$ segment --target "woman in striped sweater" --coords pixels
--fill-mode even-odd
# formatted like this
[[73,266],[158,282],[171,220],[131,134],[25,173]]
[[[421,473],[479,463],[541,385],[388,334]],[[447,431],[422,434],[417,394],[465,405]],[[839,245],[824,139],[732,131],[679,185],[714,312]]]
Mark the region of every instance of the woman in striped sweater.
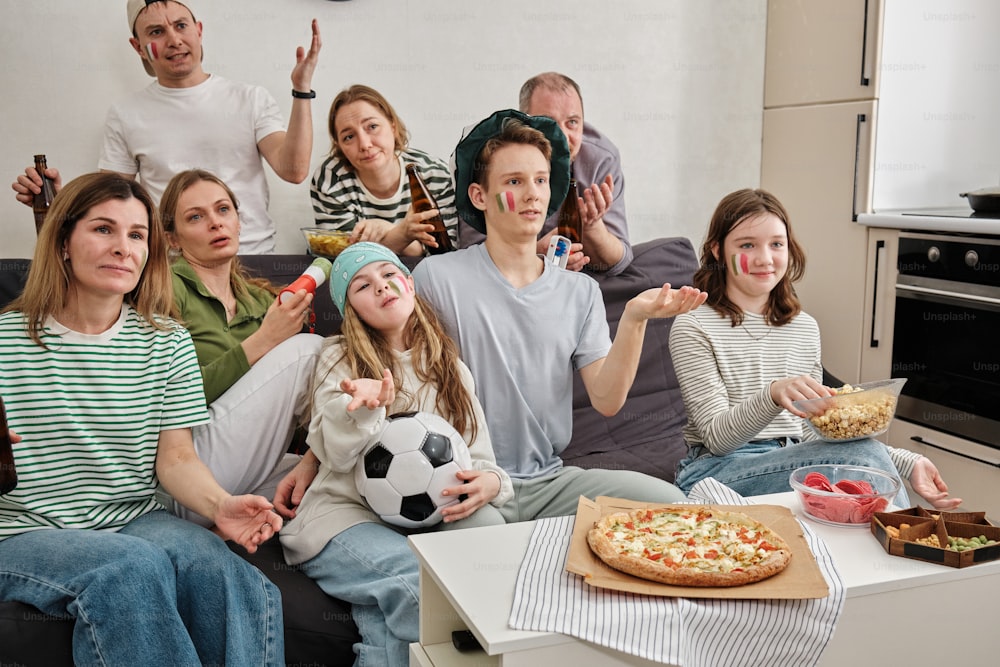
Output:
[[214,521],[219,534],[253,551],[280,529],[281,520],[265,497],[226,494],[194,452],[191,428],[208,420],[196,354],[188,332],[166,316],[172,304],[165,235],[149,195],[142,186],[113,173],[83,175],[67,184],[55,198],[40,232],[24,292],[0,314],[0,391],[5,400],[20,484],[0,498],[0,600],[27,602],[52,617],[74,617],[73,656],[75,664],[197,665],[201,664],[284,665],[280,593],[260,571],[230,551],[218,535],[165,512],[154,495],[159,483],[180,502]]
[[431,233],[433,226],[427,222],[439,212],[433,210],[415,214],[411,207],[411,195],[405,166],[412,163],[440,208],[440,214],[453,246],[458,248],[455,194],[450,171],[444,162],[410,146],[406,125],[382,94],[368,86],[353,85],[339,93],[332,102],[328,121],[333,150],[313,175],[311,197],[317,225],[352,232],[351,241],[372,241],[384,245],[400,255],[424,255],[424,244],[437,248]]
[[[804,273],[805,257],[792,232],[787,213],[782,204],[767,191],[745,189],[726,195],[715,209],[701,253],[701,265],[694,277],[694,286],[710,294],[705,304],[692,312],[677,316],[671,330],[669,344],[688,419],[684,432],[689,454],[679,463],[675,484],[686,492],[699,480],[711,476],[746,496],[789,491],[789,472],[801,466],[819,464],[849,464],[876,467],[909,479],[914,490],[935,507],[949,510],[962,502],[951,497],[934,464],[925,457],[869,439],[831,446],[821,441],[802,442],[802,413],[792,405],[793,401],[829,396],[834,392],[822,384],[820,333],[816,321],[803,311],[792,286]],[[908,506],[905,490],[895,502]]]

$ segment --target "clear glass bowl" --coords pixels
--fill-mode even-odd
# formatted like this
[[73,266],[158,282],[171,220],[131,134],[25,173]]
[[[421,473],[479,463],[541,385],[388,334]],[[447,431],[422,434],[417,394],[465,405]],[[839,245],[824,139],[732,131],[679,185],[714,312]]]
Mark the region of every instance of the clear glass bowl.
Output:
[[808,427],[818,438],[830,443],[840,443],[879,436],[887,431],[895,413],[898,396],[907,379],[901,378],[853,385],[853,390],[829,397],[806,400],[794,401],[793,405],[807,415],[805,422]]
[[300,228],[308,244],[309,254],[319,257],[323,257],[332,260],[349,245],[350,232],[313,227],[311,228]]
[[[838,465],[814,465],[796,469],[790,476],[790,485],[798,496],[803,512],[811,519],[824,524],[845,527],[864,527],[869,525],[871,518],[875,513],[888,510],[900,489],[901,483],[898,478],[878,469],[862,466]],[[816,474],[821,475],[829,482],[830,488],[820,488]]]

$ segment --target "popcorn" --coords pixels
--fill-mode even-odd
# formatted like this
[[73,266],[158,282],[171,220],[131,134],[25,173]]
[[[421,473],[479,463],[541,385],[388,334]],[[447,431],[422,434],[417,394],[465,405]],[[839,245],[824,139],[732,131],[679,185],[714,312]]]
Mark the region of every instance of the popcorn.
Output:
[[[885,431],[893,417],[897,399],[895,395],[872,390],[861,400],[855,401],[847,400],[837,401],[835,405],[819,415],[810,417],[809,421],[824,438],[832,440],[845,440],[861,438]],[[863,390],[847,384],[835,391],[837,396],[842,396]]]

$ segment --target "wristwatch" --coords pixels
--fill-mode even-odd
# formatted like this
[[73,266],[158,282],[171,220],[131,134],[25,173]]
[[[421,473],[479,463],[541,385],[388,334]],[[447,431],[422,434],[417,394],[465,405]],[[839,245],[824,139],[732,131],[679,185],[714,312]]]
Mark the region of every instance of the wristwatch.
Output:
[[304,99],[312,99],[316,97],[316,93],[313,89],[307,92],[303,92],[293,89],[292,90],[292,94],[293,98]]

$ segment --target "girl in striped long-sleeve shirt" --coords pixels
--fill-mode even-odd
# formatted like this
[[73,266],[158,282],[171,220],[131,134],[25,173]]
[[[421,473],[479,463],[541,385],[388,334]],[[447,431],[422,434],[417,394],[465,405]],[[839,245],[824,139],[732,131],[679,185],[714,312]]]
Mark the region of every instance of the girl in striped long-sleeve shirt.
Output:
[[[701,265],[694,277],[694,286],[710,294],[705,304],[692,312],[677,316],[670,333],[670,349],[688,417],[684,432],[689,454],[678,465],[676,484],[685,492],[701,479],[712,476],[746,496],[789,491],[789,473],[797,467],[818,464],[849,464],[876,467],[910,480],[913,489],[936,508],[955,508],[962,500],[951,497],[934,464],[925,457],[869,439],[832,446],[821,441],[802,442],[802,413],[792,405],[793,401],[828,396],[834,392],[822,384],[820,334],[817,322],[802,309],[791,285],[803,275],[805,257],[792,232],[784,206],[767,191],[745,189],[724,196],[713,215],[701,253]],[[905,491],[901,491],[896,503],[908,503]]]

